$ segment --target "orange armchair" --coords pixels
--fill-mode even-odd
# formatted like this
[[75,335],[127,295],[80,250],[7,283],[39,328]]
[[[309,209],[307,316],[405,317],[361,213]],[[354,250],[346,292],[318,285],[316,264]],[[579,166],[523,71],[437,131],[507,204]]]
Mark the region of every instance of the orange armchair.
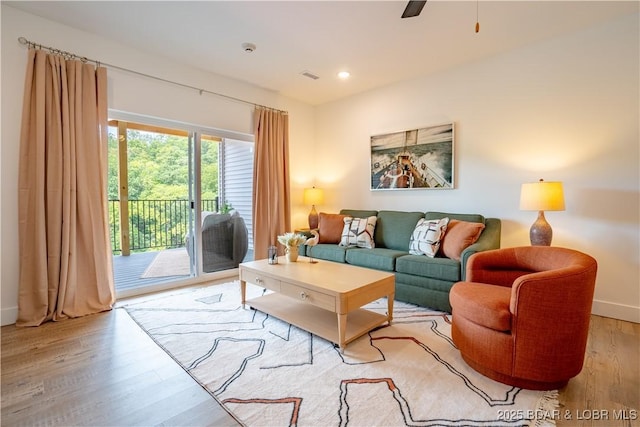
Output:
[[476,253],[468,261],[465,282],[455,283],[450,292],[450,301],[452,308],[452,337],[463,358],[473,369],[490,378],[503,383],[527,389],[548,390],[562,387],[582,370],[587,340],[597,267],[597,261],[590,256],[574,250],[559,247],[529,246],[493,250]]

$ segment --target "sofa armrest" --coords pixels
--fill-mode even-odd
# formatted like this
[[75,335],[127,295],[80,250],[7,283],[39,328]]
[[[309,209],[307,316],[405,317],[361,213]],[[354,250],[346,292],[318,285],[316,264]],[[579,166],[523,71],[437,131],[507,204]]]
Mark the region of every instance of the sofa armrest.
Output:
[[[298,234],[302,235],[308,239],[310,239],[314,237],[310,230],[296,230],[296,234]],[[315,230],[318,231],[317,227]]]
[[461,262],[461,281],[466,281],[467,262],[472,255],[478,252],[500,248],[501,234],[501,220],[497,218],[485,218],[485,228],[476,242],[462,251],[460,260]]
[[[302,229],[298,229],[294,231],[297,232],[295,233],[302,235],[308,239],[310,239],[314,237],[310,230]],[[309,254],[310,248],[305,244],[299,246],[299,255],[304,256],[309,256]],[[317,227],[315,230],[318,231]]]

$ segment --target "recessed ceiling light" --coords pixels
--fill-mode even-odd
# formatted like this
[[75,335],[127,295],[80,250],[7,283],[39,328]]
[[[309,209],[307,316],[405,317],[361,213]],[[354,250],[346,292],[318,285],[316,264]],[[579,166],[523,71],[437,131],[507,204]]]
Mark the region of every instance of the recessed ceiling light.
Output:
[[341,79],[346,79],[350,77],[350,73],[347,71],[341,71],[338,73],[338,77]]

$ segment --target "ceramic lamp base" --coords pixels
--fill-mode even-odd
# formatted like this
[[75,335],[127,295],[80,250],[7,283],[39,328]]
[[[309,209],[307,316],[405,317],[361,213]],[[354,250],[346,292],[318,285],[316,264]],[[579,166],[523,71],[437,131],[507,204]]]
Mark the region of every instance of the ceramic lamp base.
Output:
[[309,227],[312,231],[313,230],[318,228],[318,214],[316,210],[315,209],[315,205],[312,205],[312,209],[308,217]]
[[550,246],[552,239],[552,228],[546,220],[544,215],[544,211],[539,211],[537,219],[532,225],[530,229],[530,241],[532,246]]

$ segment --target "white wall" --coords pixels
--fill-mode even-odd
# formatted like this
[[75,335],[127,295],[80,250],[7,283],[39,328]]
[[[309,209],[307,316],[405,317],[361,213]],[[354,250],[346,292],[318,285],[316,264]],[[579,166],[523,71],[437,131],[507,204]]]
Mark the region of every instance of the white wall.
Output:
[[[546,213],[554,231],[554,245],[574,248],[592,254],[600,264],[593,313],[640,322],[640,260],[639,88],[639,19],[637,15],[436,75],[398,84],[314,108],[246,84],[190,68],[19,11],[2,3],[1,88],[2,92],[0,168],[2,175],[0,204],[1,232],[0,263],[2,325],[15,321],[18,294],[17,179],[20,125],[26,49],[16,41],[19,36],[103,61],[289,111],[293,226],[304,227],[309,207],[302,206],[302,188],[314,184],[325,189],[325,204],[317,209],[333,213],[343,207],[474,212],[503,219],[502,246],[528,245],[528,230],[537,214],[518,210],[520,183],[541,179],[564,181],[567,211]],[[456,190],[369,191],[369,139],[370,135],[454,121],[456,125],[455,172]],[[109,71],[109,108],[199,124],[244,133],[252,133],[251,107],[115,71]]]
[[[326,203],[319,210],[333,212],[345,207],[478,213],[503,219],[502,247],[529,245],[528,231],[536,216],[535,212],[518,211],[520,184],[543,179],[564,181],[566,211],[545,214],[554,231],[553,245],[578,249],[594,256],[600,263],[593,311],[597,314],[640,322],[639,136],[639,16],[633,15],[602,26],[530,46],[513,52],[431,76],[401,83],[318,107],[316,114],[316,145],[315,150],[317,185],[326,189]],[[456,190],[369,191],[369,139],[371,135],[438,124],[453,121],[456,127],[455,164]]]
[[[290,152],[292,157],[305,157],[313,137],[313,108],[309,106],[257,87],[168,61],[164,58],[139,52],[126,46],[25,13],[2,3],[1,8],[1,74],[2,93],[1,166],[2,173],[0,214],[2,218],[0,284],[1,321],[3,325],[15,322],[17,314],[18,284],[18,242],[17,187],[21,112],[27,54],[27,48],[19,44],[17,38],[23,36],[29,40],[137,71],[288,111],[290,118]],[[253,132],[252,106],[156,81],[129,73],[110,69],[108,73],[109,97],[109,108],[248,134]],[[307,175],[305,165],[292,162],[291,169],[296,176]],[[302,188],[294,184],[292,188],[294,196],[301,199]]]

